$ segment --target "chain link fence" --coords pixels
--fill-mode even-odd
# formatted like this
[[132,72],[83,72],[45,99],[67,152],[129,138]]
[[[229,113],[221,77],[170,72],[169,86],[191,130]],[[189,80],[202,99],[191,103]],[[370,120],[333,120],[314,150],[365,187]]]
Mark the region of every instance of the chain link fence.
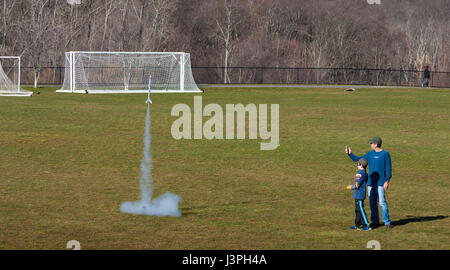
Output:
[[[308,84],[356,85],[393,86],[401,86],[420,87],[424,80],[422,71],[412,70],[382,69],[329,68],[287,67],[192,67],[194,78],[197,84]],[[35,69],[29,67],[21,67],[21,85],[34,85],[35,75],[39,74],[38,85],[63,85],[65,67],[41,67],[38,74]],[[432,71],[429,86],[446,88],[450,87],[450,72],[440,72]],[[223,78],[226,70],[227,78]]]
[[[422,71],[410,70],[378,69],[331,68],[310,68],[274,67],[228,67],[227,72],[227,79],[224,78],[225,68],[221,67],[192,67],[194,76],[197,83],[214,84],[220,83],[241,84],[321,84],[344,85],[364,85],[387,86],[401,86],[420,87],[424,80]],[[432,72],[429,84],[430,87],[450,87],[450,72]]]

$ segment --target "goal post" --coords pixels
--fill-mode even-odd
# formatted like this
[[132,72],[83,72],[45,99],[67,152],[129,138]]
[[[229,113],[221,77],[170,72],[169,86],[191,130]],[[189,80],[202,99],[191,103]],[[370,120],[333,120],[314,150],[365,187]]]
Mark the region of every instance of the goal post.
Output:
[[84,51],[72,51],[65,54],[65,73],[63,87],[56,92],[85,93],[148,93],[148,77],[152,76],[151,93],[202,93],[196,84],[192,74],[190,57],[190,53],[178,52],[106,52]]
[[20,56],[0,56],[0,96],[32,96],[33,92],[21,89],[20,79],[21,73],[20,75],[21,69],[21,60]]

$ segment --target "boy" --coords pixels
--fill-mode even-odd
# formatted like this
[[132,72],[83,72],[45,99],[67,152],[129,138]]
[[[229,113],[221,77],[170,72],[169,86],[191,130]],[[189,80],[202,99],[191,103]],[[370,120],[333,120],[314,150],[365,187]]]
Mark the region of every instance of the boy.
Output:
[[355,184],[347,186],[347,189],[354,190],[353,195],[354,200],[355,198],[355,215],[356,213],[355,222],[355,226],[350,227],[350,229],[367,231],[372,230],[370,229],[366,214],[364,210],[364,202],[366,195],[366,185],[368,177],[366,170],[368,163],[363,157],[357,162],[358,171],[355,177]]

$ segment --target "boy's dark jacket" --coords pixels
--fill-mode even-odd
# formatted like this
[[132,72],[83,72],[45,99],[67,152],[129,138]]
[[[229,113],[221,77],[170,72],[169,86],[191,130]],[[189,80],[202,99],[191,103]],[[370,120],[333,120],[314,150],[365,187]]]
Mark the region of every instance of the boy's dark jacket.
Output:
[[353,198],[356,199],[361,200],[365,200],[366,196],[366,185],[368,177],[368,176],[365,170],[359,170],[355,176],[355,184],[350,188],[355,191],[353,193]]

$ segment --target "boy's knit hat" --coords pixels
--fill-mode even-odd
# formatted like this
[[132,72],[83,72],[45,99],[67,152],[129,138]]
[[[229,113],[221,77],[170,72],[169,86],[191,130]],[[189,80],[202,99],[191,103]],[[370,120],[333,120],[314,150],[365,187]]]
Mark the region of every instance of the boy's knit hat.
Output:
[[366,168],[368,165],[368,161],[366,159],[362,158],[357,162],[363,167]]

